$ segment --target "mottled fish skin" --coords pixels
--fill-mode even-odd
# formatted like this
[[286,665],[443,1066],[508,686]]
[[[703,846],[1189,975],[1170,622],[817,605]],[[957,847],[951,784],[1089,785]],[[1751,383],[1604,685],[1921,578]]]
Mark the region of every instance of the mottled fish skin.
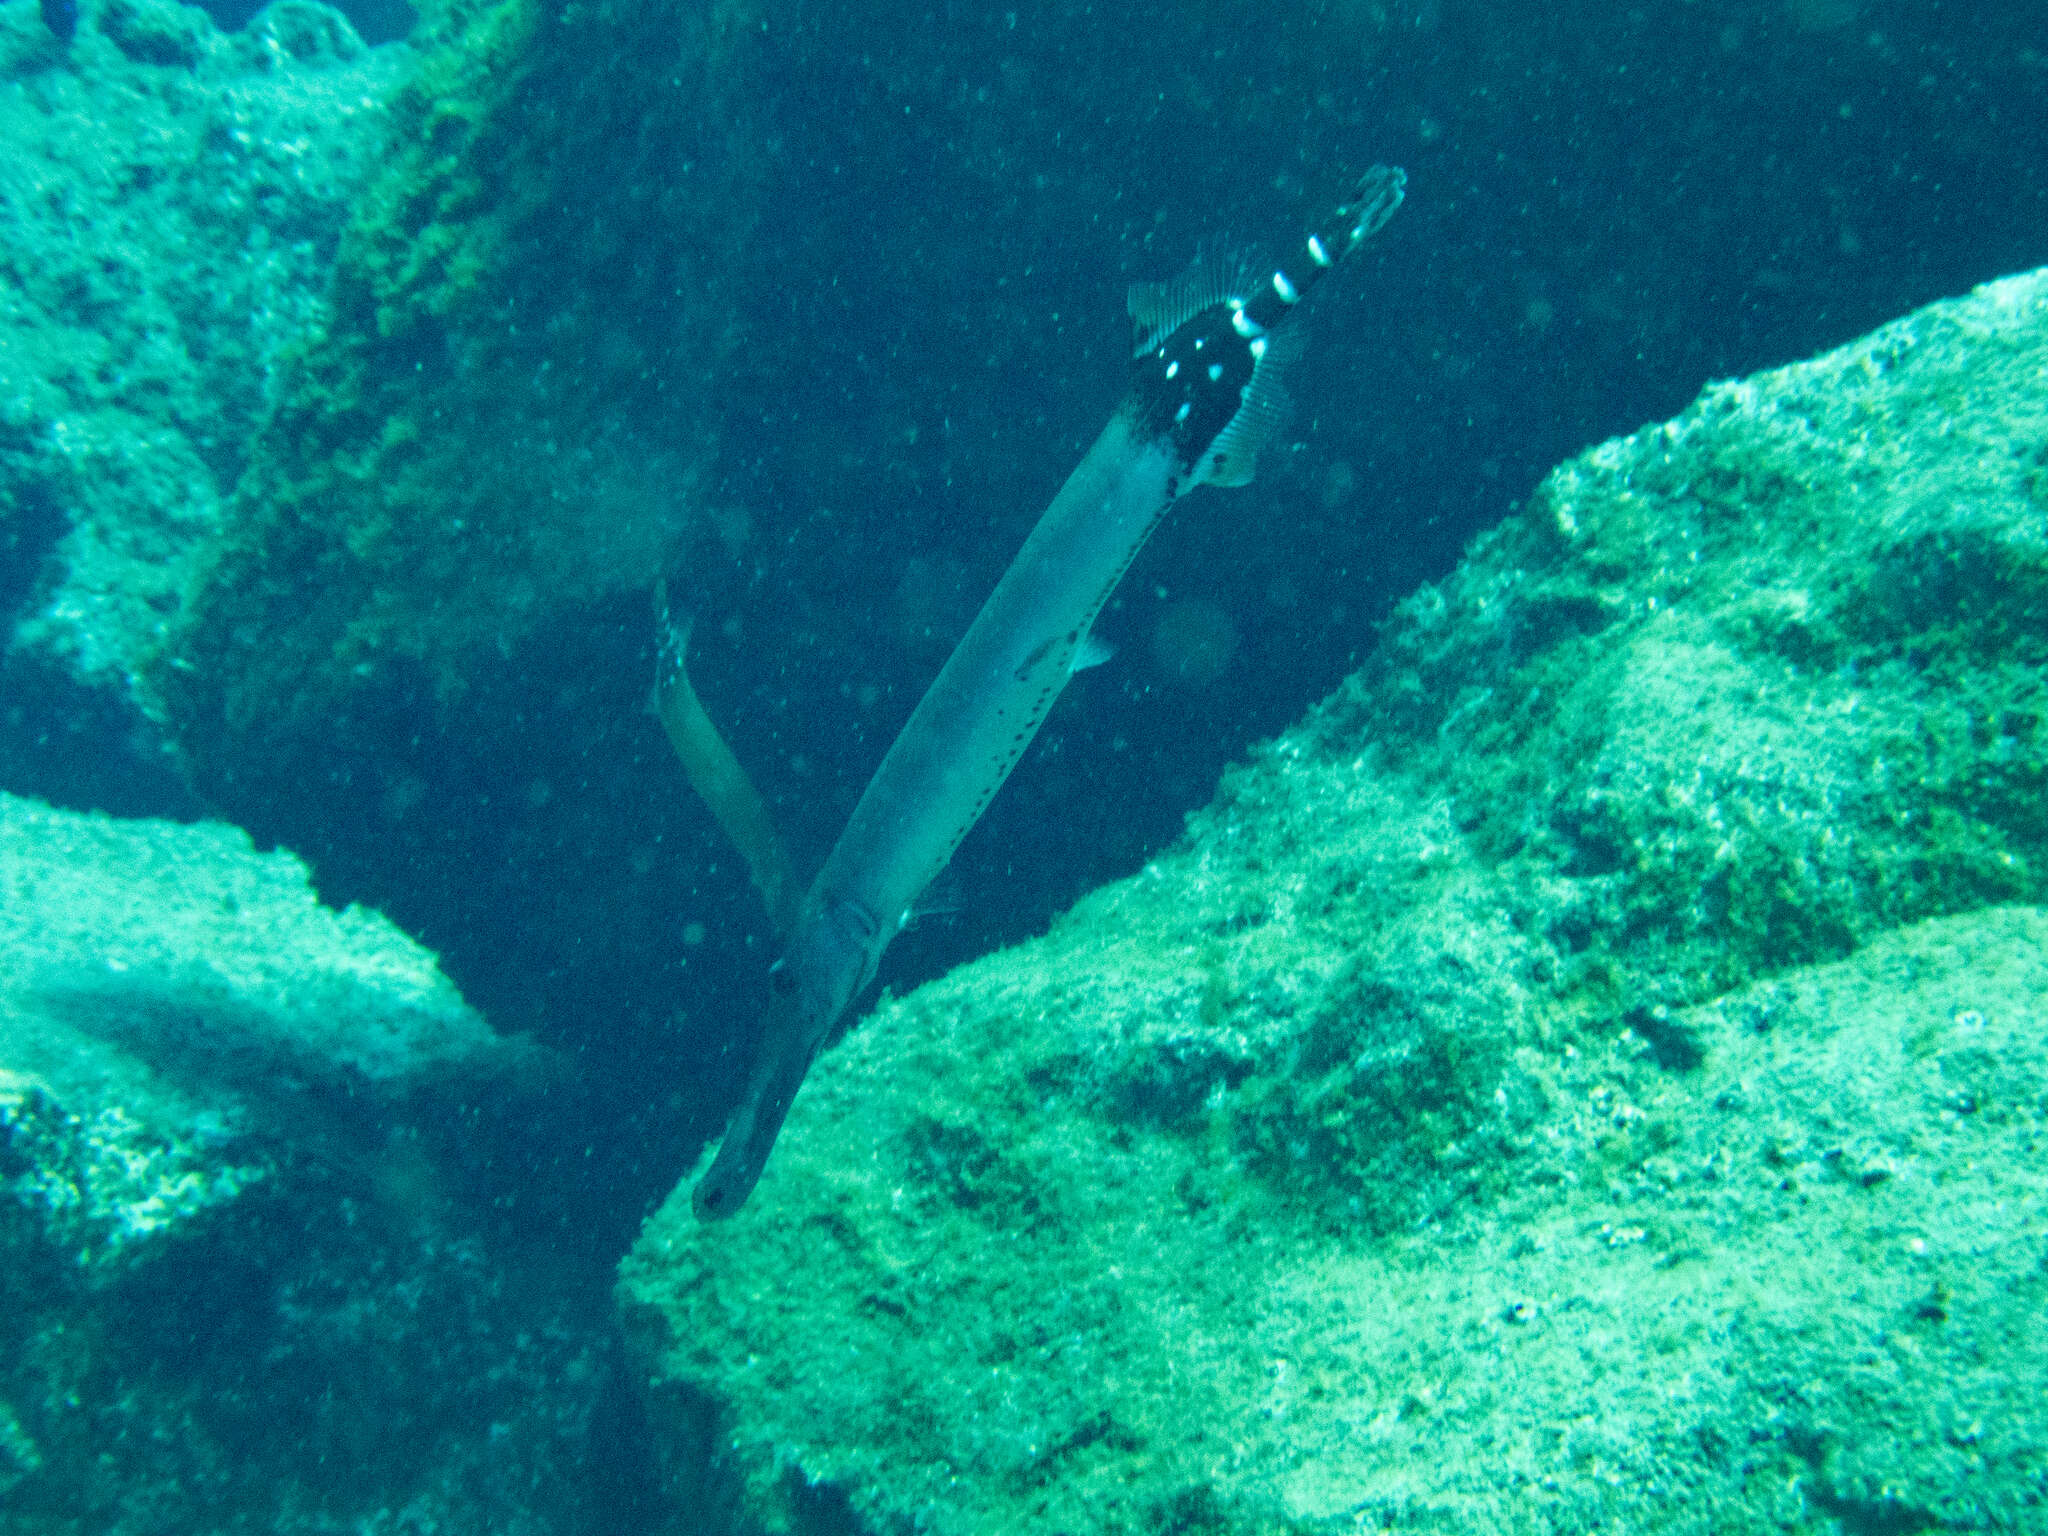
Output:
[[1377,166],[1359,184],[1355,196],[1309,233],[1294,259],[1245,285],[1202,265],[1179,282],[1133,290],[1130,309],[1139,329],[1131,385],[1109,423],[1067,480],[894,742],[801,905],[771,975],[773,991],[745,1091],[715,1158],[693,1193],[700,1220],[734,1215],[751,1194],[809,1067],[851,1004],[872,980],[885,947],[1019,760],[1071,673],[1097,615],[1151,531],[1176,499],[1197,486],[1248,484],[1258,450],[1280,416],[1278,372],[1292,353],[1290,315],[1303,294],[1390,218],[1402,199],[1405,175]]
[[67,44],[75,37],[79,16],[76,0],[40,0],[40,12],[42,19],[50,31]]

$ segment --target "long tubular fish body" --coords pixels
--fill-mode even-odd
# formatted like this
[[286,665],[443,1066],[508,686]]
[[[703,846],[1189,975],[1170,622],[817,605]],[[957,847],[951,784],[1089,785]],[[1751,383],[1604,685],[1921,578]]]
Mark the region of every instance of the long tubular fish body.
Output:
[[1113,417],[1060,490],[891,747],[819,874],[815,890],[857,902],[883,922],[873,959],[924,888],[939,874],[1032,740],[1073,669],[1076,655],[1107,598],[1170,503],[1176,468],[1167,447],[1143,437],[1133,413],[1123,409]]
[[1376,166],[1352,200],[1306,238],[1296,263],[1271,270],[1258,288],[1237,292],[1227,273],[1200,268],[1177,283],[1133,289],[1131,308],[1140,330],[1133,381],[1118,410],[1058,493],[888,752],[788,928],[748,1085],[716,1157],[693,1194],[700,1219],[730,1216],[750,1195],[809,1066],[876,968],[918,895],[938,875],[1033,739],[1069,675],[1095,618],[1151,531],[1176,498],[1201,484],[1248,484],[1256,454],[1280,412],[1276,374],[1294,351],[1283,323],[1303,292],[1389,218],[1402,200],[1403,173]]
[[1069,478],[894,742],[801,906],[772,979],[773,992],[752,1077],[714,1163],[692,1197],[700,1218],[730,1214],[749,1194],[810,1063],[851,1001],[864,988],[916,898],[943,868],[1032,739],[1069,675],[1082,639],[1128,564],[1170,503],[1174,470],[1171,453],[1139,436],[1131,412],[1119,410]]

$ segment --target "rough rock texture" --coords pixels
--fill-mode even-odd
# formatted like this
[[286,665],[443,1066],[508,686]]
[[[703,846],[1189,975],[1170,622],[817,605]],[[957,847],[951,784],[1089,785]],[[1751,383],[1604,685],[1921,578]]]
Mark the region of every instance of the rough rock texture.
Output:
[[1403,604],[1362,672],[1226,783],[1179,850],[1080,904],[1045,937],[882,1006],[816,1067],[753,1203],[728,1225],[697,1227],[682,1189],[649,1223],[620,1283],[687,1528],[821,1532],[1850,1531],[2033,1530],[2048,1507],[2047,1211],[2048,967],[2048,271],[1927,309],[1817,361],[1708,390],[1686,414],[1566,463],[1446,581]]
[[114,0],[94,8],[69,48],[59,47],[31,4],[0,7],[0,607],[22,614],[11,640],[16,652],[123,699],[156,659],[195,565],[210,547],[258,421],[271,404],[280,359],[316,316],[348,201],[359,186],[401,50],[366,51],[340,13],[308,0],[282,0],[233,37],[219,35],[201,10],[169,0]]
[[744,258],[773,156],[757,128],[759,56],[787,18],[785,0],[714,4],[452,0],[427,6],[371,144],[375,168],[349,211],[320,318],[279,372],[275,406],[247,446],[247,464],[149,685],[160,694],[188,781],[214,812],[305,854],[335,899],[365,899],[434,943],[469,998],[507,1029],[537,1031],[591,1063],[594,1091],[611,1095],[578,1139],[612,1164],[584,1175],[620,1247],[673,1173],[659,1158],[691,1154],[723,1105],[725,1080],[682,1059],[716,1055],[723,1040],[677,1029],[678,890],[715,828],[687,846],[672,831],[695,812],[645,703],[652,661],[649,592],[695,511],[696,478],[718,435],[714,400],[753,268]]
[[444,702],[523,647],[548,623],[626,589],[643,599],[682,530],[709,396],[729,335],[730,290],[757,207],[761,164],[745,132],[749,60],[764,24],[749,6],[546,6],[527,0],[455,0],[429,9],[378,150],[378,168],[352,213],[337,257],[328,313],[295,362],[253,452],[217,557],[184,617],[176,668],[162,675],[199,780],[261,822],[284,816],[263,797],[294,794],[295,764],[416,687]]
[[555,1294],[495,1251],[461,1209],[465,1141],[531,1098],[549,1074],[532,1050],[493,1035],[417,946],[375,915],[321,908],[294,858],[255,854],[238,830],[80,816],[0,794],[0,1521],[10,1533],[435,1529],[469,1531],[598,1529],[596,1483],[582,1459],[608,1375],[604,1334],[572,1293]]
[[[431,956],[380,917],[355,907],[338,914],[318,905],[300,862],[286,854],[256,855],[245,833],[219,824],[184,826],[76,815],[6,795],[0,801],[0,970],[12,1009],[27,1010],[39,1031],[77,1014],[93,1029],[130,1029],[145,1048],[227,1056],[245,1051],[264,1073],[298,1057],[297,1080],[344,1073],[368,1085],[413,1085],[506,1049],[439,973]],[[213,1021],[180,1016],[210,998],[223,1002],[223,1015]],[[68,1038],[52,1063],[60,1071],[74,1046]],[[232,1031],[232,1052],[208,1031]]]

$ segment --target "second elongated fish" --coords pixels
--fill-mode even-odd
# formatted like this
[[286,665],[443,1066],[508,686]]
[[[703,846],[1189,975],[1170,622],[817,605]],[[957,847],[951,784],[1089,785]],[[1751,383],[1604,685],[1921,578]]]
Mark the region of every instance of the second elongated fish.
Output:
[[1152,529],[1176,499],[1199,486],[1249,484],[1257,453],[1282,413],[1278,374],[1298,347],[1287,319],[1304,292],[1392,217],[1404,196],[1404,172],[1379,165],[1362,177],[1353,197],[1307,236],[1296,257],[1248,282],[1222,264],[1201,264],[1177,282],[1133,288],[1129,306],[1137,331],[1132,383],[1108,424],[1059,492],[891,747],[818,875],[792,912],[777,891],[794,886],[759,872],[781,858],[766,846],[753,791],[721,793],[735,770],[689,691],[678,642],[656,705],[696,782],[748,858],[785,932],[748,1084],[716,1156],[692,1197],[700,1219],[730,1216],[751,1194],[804,1076],[835,1025],[874,975],[886,946],[1013,769],[1071,673],[1097,615]]

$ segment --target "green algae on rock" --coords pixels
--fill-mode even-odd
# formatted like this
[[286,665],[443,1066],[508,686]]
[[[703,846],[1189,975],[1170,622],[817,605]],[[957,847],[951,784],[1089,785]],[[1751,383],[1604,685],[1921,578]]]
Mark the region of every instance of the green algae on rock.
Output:
[[1403,604],[1362,672],[1226,783],[1176,852],[1083,902],[1045,937],[882,1005],[815,1069],[752,1206],[727,1227],[698,1228],[684,1188],[648,1223],[619,1288],[677,1487],[703,1530],[981,1532],[1457,1530],[1723,1532],[2023,1528],[2048,1486],[2040,1143],[2048,1116],[2048,727],[2048,271],[1925,309],[1827,357],[1707,391],[1688,413],[1563,465],[1444,582]]
[[9,1192],[55,1225],[47,1242],[90,1270],[128,1262],[138,1241],[177,1232],[273,1172],[264,1147],[289,1123],[295,1136],[310,1131],[308,1105],[362,1097],[362,1115],[475,1074],[502,1079],[524,1055],[469,1009],[426,952],[374,913],[322,908],[299,861],[284,853],[257,855],[237,828],[115,821],[0,794],[0,1114],[17,1157],[32,1143],[56,1149],[15,1169]]
[[428,10],[409,71],[391,97],[379,162],[341,238],[327,315],[296,353],[227,517],[217,554],[183,617],[176,663],[159,674],[201,782],[234,782],[244,819],[264,819],[256,795],[290,795],[293,757],[363,711],[353,700],[421,682],[437,700],[462,695],[480,665],[498,665],[553,616],[650,583],[690,521],[690,492],[709,444],[697,437],[720,359],[734,343],[728,287],[758,208],[759,157],[704,148],[747,140],[747,81],[761,26],[751,7],[600,4],[562,9],[520,0],[449,0]]

